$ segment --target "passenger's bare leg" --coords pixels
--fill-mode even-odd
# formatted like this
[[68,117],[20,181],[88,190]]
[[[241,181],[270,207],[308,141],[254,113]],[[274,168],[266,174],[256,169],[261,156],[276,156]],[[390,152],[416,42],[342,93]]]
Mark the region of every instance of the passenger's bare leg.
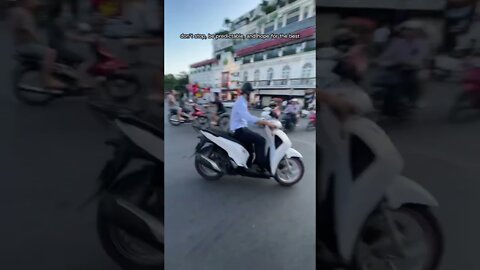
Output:
[[183,113],[181,108],[179,108],[177,112],[178,116],[178,120],[180,121],[184,121],[186,119],[182,116],[182,112]]

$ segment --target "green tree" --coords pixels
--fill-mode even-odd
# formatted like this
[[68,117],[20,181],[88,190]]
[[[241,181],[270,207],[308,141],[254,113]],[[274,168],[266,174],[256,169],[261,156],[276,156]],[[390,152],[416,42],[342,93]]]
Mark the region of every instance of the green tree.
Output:
[[224,21],[223,25],[226,29],[230,29],[232,24],[232,22],[229,18],[225,18]]
[[174,89],[177,83],[177,80],[173,74],[166,74],[164,77],[164,89],[167,91]]
[[176,78],[176,89],[180,90],[185,91],[186,89],[187,84],[189,84],[189,77],[187,72],[181,71]]

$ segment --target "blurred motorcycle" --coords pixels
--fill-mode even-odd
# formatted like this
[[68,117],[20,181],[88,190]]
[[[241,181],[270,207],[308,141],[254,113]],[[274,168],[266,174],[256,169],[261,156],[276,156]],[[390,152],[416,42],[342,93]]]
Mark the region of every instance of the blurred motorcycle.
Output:
[[210,122],[207,114],[203,111],[199,105],[191,102],[193,108],[193,112],[191,112],[186,108],[182,108],[182,115],[185,120],[179,120],[178,111],[177,109],[171,109],[168,117],[169,123],[173,126],[178,126],[185,123],[192,123],[192,127],[197,130],[199,129],[206,128],[210,126]]
[[322,174],[326,176],[317,185],[321,190],[316,196],[323,199],[317,206],[317,263],[321,268],[370,269],[388,269],[409,270],[413,269],[434,270],[438,269],[443,253],[443,237],[440,225],[430,208],[438,206],[437,200],[426,190],[414,181],[402,176],[403,160],[386,133],[372,121],[363,116],[373,109],[370,98],[361,91],[352,91],[352,95],[342,95],[344,99],[355,106],[359,115],[351,116],[341,121],[331,109],[322,106],[321,122],[328,123],[330,129],[325,129],[331,149],[324,150],[332,155],[323,156],[320,162],[324,165]]
[[462,81],[462,90],[455,100],[449,113],[449,120],[453,122],[462,119],[462,114],[473,111],[480,111],[480,66],[478,65],[470,68],[466,73]]
[[[113,157],[106,163],[98,178],[99,185],[97,190],[87,203],[95,199],[99,198],[97,213],[97,229],[103,248],[110,257],[124,269],[128,270],[133,269],[149,270],[160,269],[164,268],[164,196],[163,179],[164,175],[163,160],[164,135],[162,131],[151,123],[131,114],[120,112],[113,107],[92,103],[91,105],[95,112],[99,112],[112,122],[118,131],[119,136],[106,142],[106,144],[114,147]],[[140,166],[135,165],[133,170],[128,169],[134,161],[141,161]]]
[[17,55],[16,57],[19,64],[14,72],[14,92],[16,97],[21,101],[30,105],[44,105],[57,98],[73,96],[85,96],[94,94],[98,94],[100,90],[104,90],[108,97],[114,100],[121,101],[125,101],[140,92],[142,87],[138,77],[129,71],[129,65],[125,62],[117,58],[102,46],[100,42],[95,42],[90,46],[96,57],[96,61],[87,71],[89,75],[97,80],[100,89],[96,89],[96,87],[86,88],[79,87],[79,76],[77,68],[80,63],[59,59],[55,66],[53,73],[54,77],[67,85],[67,89],[61,91],[49,89],[45,89],[41,84],[41,63],[36,59]]
[[297,122],[297,117],[295,113],[284,113],[281,122],[283,127],[285,131],[289,132],[293,132],[295,129]]
[[308,131],[314,130],[316,127],[316,119],[317,121],[316,115],[316,111],[312,111],[309,116],[309,119],[306,129]]

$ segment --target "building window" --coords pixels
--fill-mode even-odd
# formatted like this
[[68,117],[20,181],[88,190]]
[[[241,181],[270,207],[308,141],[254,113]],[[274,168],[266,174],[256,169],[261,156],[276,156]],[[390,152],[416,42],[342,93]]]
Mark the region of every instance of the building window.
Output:
[[281,50],[277,49],[274,49],[267,52],[267,59],[270,59],[275,58],[279,56],[279,51]]
[[284,47],[283,54],[283,56],[286,56],[296,54],[296,49],[298,45],[297,44],[293,44],[295,45],[292,45]]
[[304,20],[308,18],[308,15],[310,7],[308,6],[304,8],[304,12],[303,17]]
[[246,64],[251,63],[252,56],[250,55],[251,56],[247,56],[243,57],[243,64]]
[[265,34],[270,33],[274,31],[274,22],[269,22],[271,23],[267,23],[265,26],[264,31]]
[[245,71],[243,77],[244,82],[247,82],[248,80],[248,71]]
[[290,68],[289,66],[285,66],[282,70],[282,78],[281,85],[286,85],[290,75]]
[[271,81],[272,79],[273,81],[274,72],[273,68],[269,68],[267,71],[267,80]]
[[313,64],[307,63],[303,66],[302,71],[302,78],[310,78],[312,69],[312,65]]
[[308,40],[305,45],[305,50],[303,51],[309,51],[316,50],[316,40]]
[[299,21],[300,10],[301,9],[297,8],[288,13],[286,25],[288,25],[295,22]]
[[277,25],[277,29],[279,29],[283,27],[283,16],[279,16],[278,18]]
[[256,55],[255,53],[254,60],[255,62],[260,61],[262,61],[264,56],[264,54],[262,53],[257,53]]
[[255,70],[254,75],[254,81],[259,81],[260,79],[260,72],[257,68],[257,70]]

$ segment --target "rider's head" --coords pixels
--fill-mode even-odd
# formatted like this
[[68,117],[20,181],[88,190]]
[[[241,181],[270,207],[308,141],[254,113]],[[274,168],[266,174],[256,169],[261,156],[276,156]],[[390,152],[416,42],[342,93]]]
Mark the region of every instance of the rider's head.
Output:
[[218,101],[220,100],[220,96],[219,93],[215,93],[214,96],[215,96],[215,100]]
[[247,98],[249,97],[251,92],[253,92],[253,89],[252,85],[248,82],[244,83],[241,90],[242,94],[243,95]]

